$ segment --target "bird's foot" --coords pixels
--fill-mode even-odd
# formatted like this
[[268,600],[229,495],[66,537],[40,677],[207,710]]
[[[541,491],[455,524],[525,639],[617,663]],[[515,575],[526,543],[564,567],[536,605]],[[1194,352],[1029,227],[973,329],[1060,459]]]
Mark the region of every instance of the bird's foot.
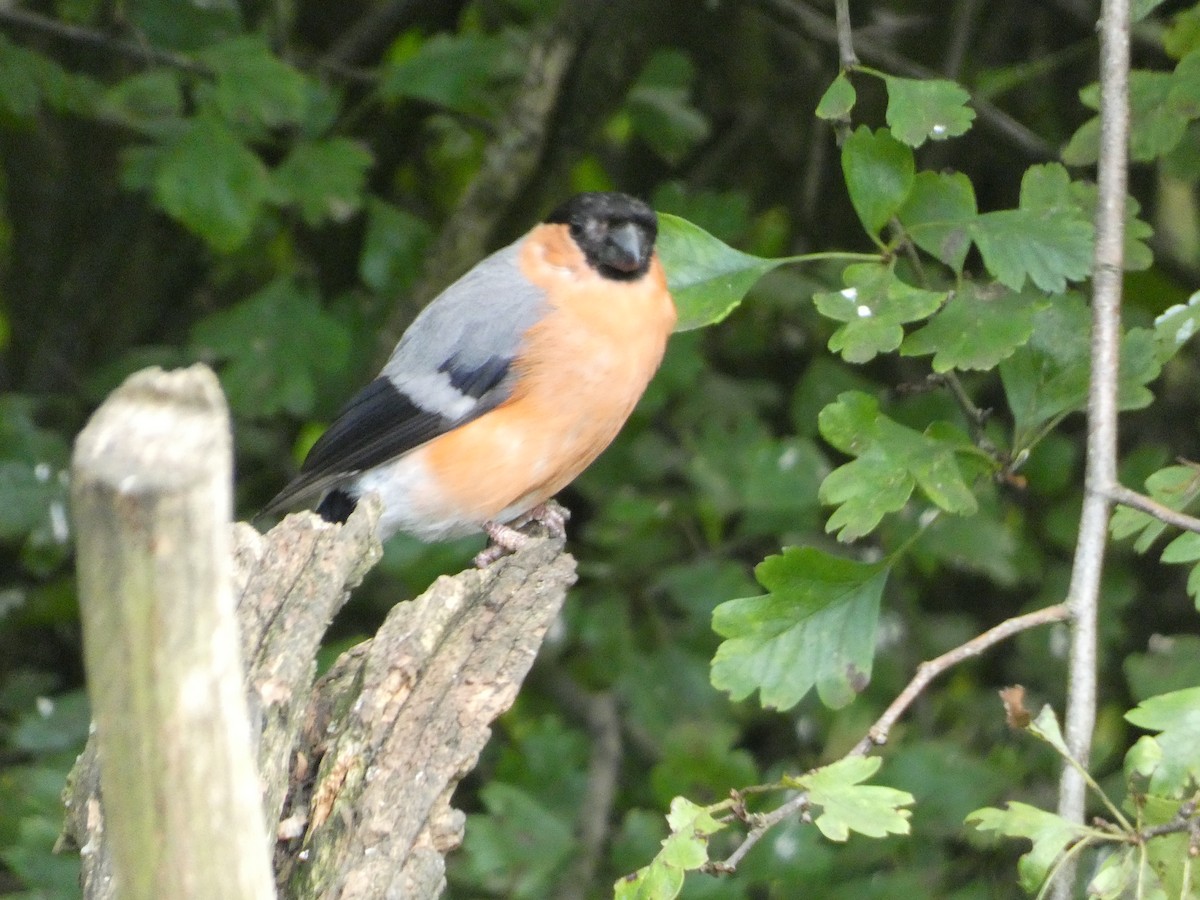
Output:
[[566,524],[571,514],[569,509],[552,500],[549,500],[536,506],[513,522],[512,528],[522,528],[531,522],[537,522],[543,525],[552,537],[565,538],[566,534]]
[[532,539],[509,525],[490,521],[484,523],[483,529],[489,538],[489,545],[477,554],[474,559],[474,564],[479,568],[484,568],[503,556],[515,552],[528,544]]
[[535,507],[516,519],[510,525],[490,521],[484,523],[483,528],[489,539],[489,545],[475,556],[474,563],[478,568],[484,568],[504,556],[522,549],[532,540],[530,536],[518,530],[531,522],[537,522],[543,525],[551,536],[559,538],[565,537],[565,526],[570,517],[570,510],[551,500]]

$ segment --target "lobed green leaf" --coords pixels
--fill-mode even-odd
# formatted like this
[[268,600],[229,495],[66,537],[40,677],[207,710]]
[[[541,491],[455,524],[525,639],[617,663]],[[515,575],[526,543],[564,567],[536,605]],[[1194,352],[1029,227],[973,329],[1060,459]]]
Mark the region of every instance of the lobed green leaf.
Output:
[[757,689],[764,708],[788,709],[797,703],[815,686],[822,702],[834,709],[848,704],[870,681],[879,605],[888,570],[883,564],[865,564],[832,556],[812,548],[787,548],[781,555],[771,556],[758,565],[755,575],[768,594],[726,601],[713,611],[713,629],[724,638],[712,662],[712,684],[740,701]]

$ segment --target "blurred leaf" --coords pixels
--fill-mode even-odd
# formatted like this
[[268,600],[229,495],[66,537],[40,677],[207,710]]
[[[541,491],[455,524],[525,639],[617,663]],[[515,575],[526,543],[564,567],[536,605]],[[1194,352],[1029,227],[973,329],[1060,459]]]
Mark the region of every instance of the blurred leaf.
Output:
[[972,449],[967,437],[955,435],[937,436],[931,427],[924,434],[897,423],[879,411],[877,400],[862,393],[848,392],[822,411],[819,420],[821,434],[833,447],[858,458],[836,469],[824,481],[819,495],[823,503],[839,506],[825,526],[828,532],[839,530],[839,541],[852,541],[872,531],[885,514],[901,509],[917,484],[934,504],[956,514],[973,514],[979,507],[955,459],[957,453]]
[[1140,21],[1146,17],[1165,1],[1163,0],[1133,0],[1130,13],[1131,21],[1136,22]]
[[844,119],[848,117],[856,102],[856,92],[850,80],[845,72],[841,72],[826,90],[818,103],[815,114],[818,118],[829,120]]
[[46,522],[51,505],[58,503],[60,516],[65,512],[66,492],[64,484],[57,476],[58,472],[47,463],[30,463],[0,459],[0,540],[11,541],[22,540]]
[[667,181],[657,187],[652,196],[652,206],[657,210],[685,219],[708,232],[719,240],[732,243],[747,233],[751,224],[749,197],[744,192],[709,190],[688,185],[681,181]]
[[34,755],[44,755],[62,751],[81,752],[88,735],[91,722],[90,709],[86,692],[81,689],[52,697],[38,697],[35,708],[25,713],[12,732],[10,743],[13,748]]
[[1190,687],[1200,684],[1200,636],[1188,634],[1179,634],[1166,637],[1158,635],[1151,639],[1150,648],[1146,653],[1132,653],[1124,659],[1123,666],[1130,692],[1136,700],[1142,700],[1155,695]]
[[966,821],[982,831],[995,831],[1007,836],[1029,838],[1033,843],[1033,849],[1021,857],[1018,867],[1020,885],[1029,893],[1034,893],[1045,880],[1052,865],[1067,846],[1087,836],[1087,828],[1070,823],[1056,815],[1023,803],[1009,802],[1006,809],[984,808],[970,814]]
[[[1177,465],[1164,468],[1150,475],[1145,482],[1146,491],[1152,499],[1176,511],[1185,512],[1200,495],[1200,468],[1188,465]],[[1137,553],[1145,553],[1165,530],[1167,525],[1159,519],[1139,510],[1124,506],[1117,506],[1110,524],[1110,530],[1114,540],[1120,540],[1139,534],[1134,546]]]
[[910,793],[888,787],[860,784],[877,772],[883,761],[877,757],[850,756],[795,779],[795,785],[808,791],[810,804],[820,807],[822,811],[815,819],[815,824],[825,837],[834,841],[845,842],[852,831],[877,839],[890,834],[909,834],[911,810],[903,809],[915,801]]
[[4,35],[0,35],[0,84],[4,85],[0,93],[0,110],[20,119],[33,116],[39,108],[41,97],[37,76],[38,59],[35,53],[12,43]]
[[154,194],[164,210],[219,251],[230,252],[242,246],[253,232],[269,184],[267,170],[260,160],[222,124],[211,117],[202,115],[195,118],[185,135],[163,154],[154,176]]
[[967,105],[970,98],[968,92],[955,82],[943,79],[911,79],[888,75],[884,77],[889,97],[885,120],[895,138],[911,147],[920,147],[927,139],[940,140],[962,135],[970,128],[976,112]]
[[867,126],[861,126],[847,137],[842,147],[842,168],[852,204],[868,234],[874,238],[906,201],[915,183],[915,165],[911,149],[898,141],[884,128],[873,133]]
[[1105,859],[1087,886],[1087,895],[1102,900],[1117,900],[1138,894],[1142,896],[1155,896],[1154,892],[1146,893],[1147,889],[1154,891],[1147,883],[1145,877],[1139,878],[1138,852],[1134,847],[1116,849]]
[[956,172],[932,172],[924,171],[916,174],[913,188],[904,204],[897,214],[903,226],[918,246],[958,272],[961,271],[971,244],[969,226],[978,213],[972,181],[964,174]]
[[[1131,124],[1129,153],[1133,162],[1149,162],[1167,153],[1180,142],[1189,120],[1198,114],[1189,110],[1196,101],[1189,67],[1178,82],[1175,73],[1135,69],[1130,72],[1129,95]],[[1099,135],[1099,121],[1097,117],[1084,123],[1064,148],[1062,158],[1068,165],[1081,166],[1094,164],[1098,157]],[[1081,92],[1083,102],[1095,110],[1099,106],[1098,85],[1092,84]]]
[[497,109],[497,97],[493,87],[498,81],[511,77],[519,71],[518,61],[503,36],[475,34],[437,34],[424,41],[417,31],[410,31],[397,40],[380,72],[379,95],[383,100],[415,99],[465,114],[491,117]]
[[1157,733],[1155,739],[1162,750],[1162,760],[1150,777],[1150,791],[1156,795],[1178,799],[1185,799],[1200,781],[1200,686],[1147,698],[1125,715],[1126,720],[1138,727]]
[[847,362],[862,363],[869,361],[878,353],[891,351],[899,347],[904,335],[902,324],[925,318],[936,312],[946,297],[946,293],[919,289],[908,285],[896,277],[893,264],[868,264],[849,265],[843,272],[843,281],[847,286],[839,292],[819,293],[813,295],[815,307],[825,316],[844,323],[829,339],[829,349],[840,353]]
[[[1125,204],[1125,228],[1123,258],[1123,266],[1126,271],[1145,271],[1153,265],[1154,253],[1144,241],[1154,235],[1154,229],[1139,217],[1141,206],[1134,196],[1127,196]],[[1069,199],[1077,208],[1081,217],[1089,221],[1094,221],[1099,197],[1098,186],[1092,182],[1072,181],[1069,187]]]
[[297,143],[272,175],[273,193],[272,199],[279,203],[293,203],[299,207],[303,221],[312,228],[327,220],[337,223],[344,222],[358,210],[362,203],[367,171],[373,161],[370,152],[359,142],[339,137]]
[[1179,350],[1195,333],[1200,323],[1200,290],[1189,297],[1186,305],[1180,304],[1172,306],[1159,315],[1154,322],[1155,339],[1158,350],[1157,355],[1160,364],[1164,364],[1173,357]]
[[321,308],[317,291],[280,277],[233,307],[206,317],[193,328],[191,343],[193,352],[206,359],[226,361],[219,374],[232,409],[248,417],[263,417],[285,412],[298,416],[311,415],[316,392],[315,380],[345,364],[350,347],[350,336],[344,325]]
[[408,212],[371,196],[367,202],[367,225],[359,267],[359,276],[368,287],[380,294],[400,295],[410,288],[422,269],[424,253],[432,237],[432,230],[427,223]]
[[0,111],[19,119],[28,119],[35,115],[43,104],[57,111],[90,114],[104,92],[102,86],[90,77],[66,70],[50,57],[11,43],[5,36],[0,35]]
[[1033,735],[1041,739],[1052,747],[1064,758],[1072,758],[1055,713],[1050,705],[1046,704],[1041,709],[1035,718],[1028,724],[1027,729]]
[[129,16],[131,26],[141,38],[153,46],[168,49],[188,51],[200,49],[242,31],[243,23],[239,4],[234,0],[205,0],[204,4],[170,2],[166,3],[140,2],[129,4],[123,13]]
[[690,101],[691,88],[695,78],[695,68],[688,56],[681,51],[669,49],[656,51],[630,89],[626,101],[634,131],[665,160],[671,163],[678,163],[710,134],[708,120]]
[[305,118],[310,88],[306,76],[276,56],[260,36],[251,34],[235,37],[209,47],[198,54],[198,59],[215,73],[215,82],[197,91],[201,97],[210,97],[227,122],[269,129],[300,122]]
[[[1090,311],[1081,297],[1073,293],[1057,299],[1034,314],[1034,331],[1029,341],[1000,363],[1000,372],[1015,426],[1015,448],[1020,449],[1026,446],[1045,425],[1070,412],[1082,409],[1086,402],[1090,360]],[[1153,398],[1144,386],[1160,374],[1151,332],[1144,329],[1131,329],[1122,340],[1119,402],[1122,409],[1134,409],[1147,405]]]
[[901,348],[901,355],[915,356],[933,353],[932,369],[942,374],[951,370],[990,370],[1028,341],[1033,331],[1035,313],[1049,305],[1046,296],[1031,290],[1015,294],[997,284],[985,285],[965,281],[927,325],[907,337]]
[[499,781],[491,781],[479,791],[488,814],[469,814],[463,849],[467,864],[479,886],[491,893],[513,898],[541,898],[552,895],[550,888],[562,874],[562,869],[575,843],[571,823],[553,814],[522,790]]
[[659,215],[658,250],[679,315],[676,331],[684,331],[719,322],[738,306],[746,294],[760,277],[786,261],[760,258],[735,250],[686,220],[665,213]]
[[130,124],[151,127],[160,119],[177,119],[183,116],[184,104],[180,73],[168,69],[155,69],[133,75],[119,82],[107,90],[101,103],[106,113]]
[[870,681],[880,598],[889,571],[886,565],[860,563],[828,555],[811,547],[786,548],[782,555],[769,556],[755,570],[760,584],[770,592],[765,595],[731,600],[715,608],[712,628],[725,639],[712,661],[712,684],[719,689],[728,691],[734,700],[742,700],[758,688],[763,708],[791,709],[815,686],[823,703],[835,709],[847,705]]
[[676,797],[671,804],[671,810],[667,817],[672,832],[662,843],[662,848],[650,864],[634,873],[618,880],[614,885],[614,900],[672,900],[682,888],[686,871],[698,869],[708,860],[707,845],[709,836],[725,827],[702,808],[683,797]]

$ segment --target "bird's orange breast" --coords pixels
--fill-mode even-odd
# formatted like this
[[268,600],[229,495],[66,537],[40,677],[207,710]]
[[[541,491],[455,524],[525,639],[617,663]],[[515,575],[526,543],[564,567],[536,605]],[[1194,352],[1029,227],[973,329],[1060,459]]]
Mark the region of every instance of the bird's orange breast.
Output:
[[518,258],[523,274],[545,291],[551,310],[527,332],[514,367],[518,375],[512,397],[491,412],[434,440],[418,451],[435,476],[445,501],[482,521],[511,519],[557,493],[591,463],[613,439],[633,409],[661,361],[676,314],[657,255],[645,275],[631,282],[608,279],[590,267],[563,224],[536,227],[525,240]]

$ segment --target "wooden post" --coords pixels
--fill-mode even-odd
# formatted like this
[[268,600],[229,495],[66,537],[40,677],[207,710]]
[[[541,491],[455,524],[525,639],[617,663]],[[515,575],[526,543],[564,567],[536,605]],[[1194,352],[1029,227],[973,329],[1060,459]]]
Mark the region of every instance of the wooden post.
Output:
[[205,366],[174,372],[149,369],[132,376],[101,406],[77,440],[72,465],[72,511],[77,537],[78,576],[87,674],[99,742],[105,829],[112,846],[116,896],[133,900],[237,900],[275,897],[262,809],[262,790],[254,763],[234,605],[230,532],[232,469],[229,415],[216,378]]

